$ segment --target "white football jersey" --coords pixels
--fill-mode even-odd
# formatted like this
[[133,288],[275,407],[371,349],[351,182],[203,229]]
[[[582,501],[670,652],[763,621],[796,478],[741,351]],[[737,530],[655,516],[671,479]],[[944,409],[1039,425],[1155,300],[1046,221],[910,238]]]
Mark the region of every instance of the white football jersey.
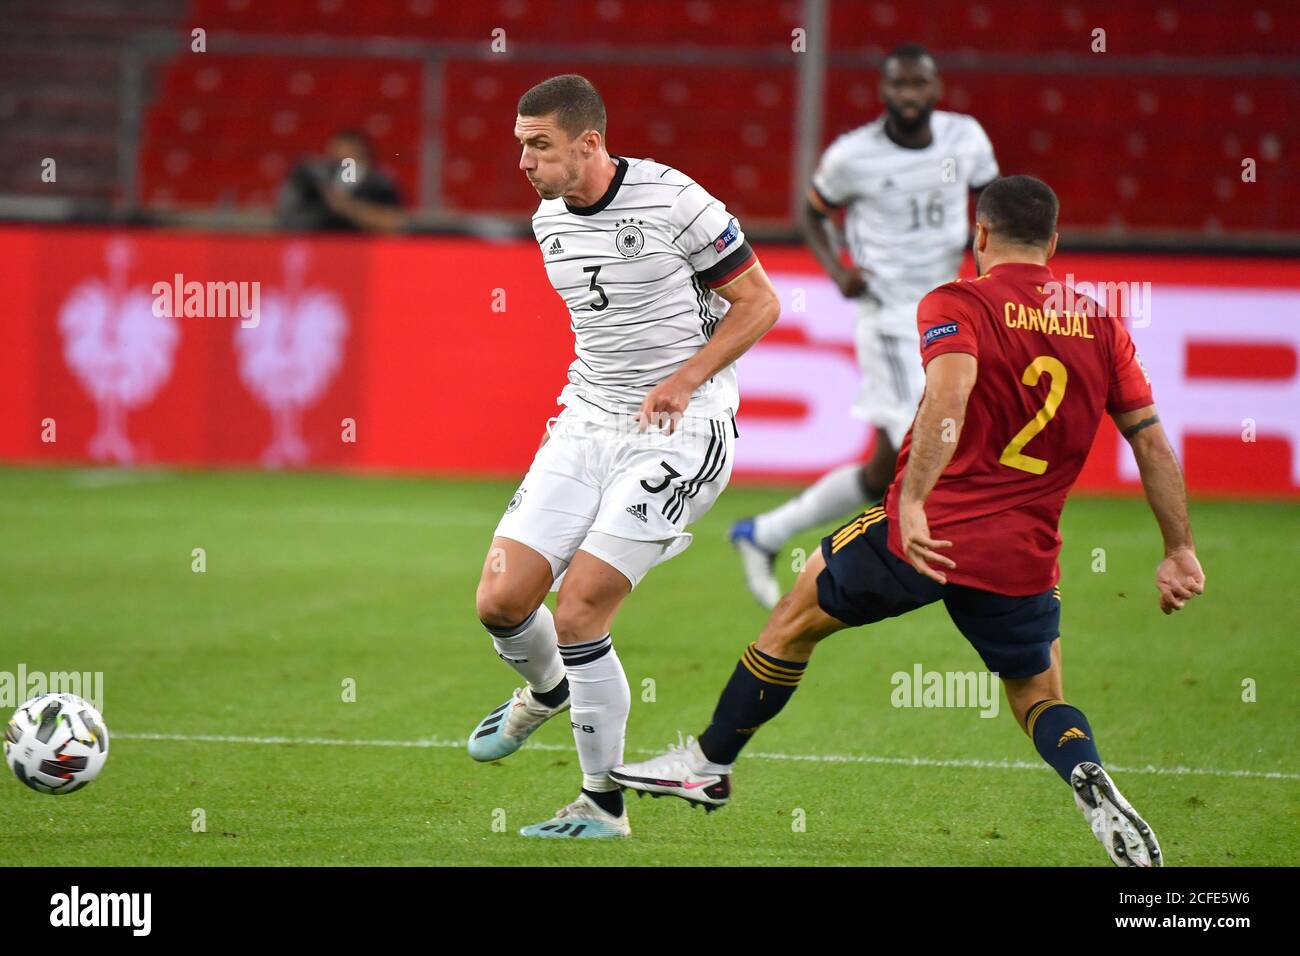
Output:
[[[613,157],[618,167],[607,192],[590,207],[571,207],[561,198],[541,201],[532,222],[550,282],[568,306],[577,353],[558,401],[576,411],[595,409],[615,414],[636,413],[649,391],[672,374],[709,341],[730,304],[712,290],[732,281],[757,261],[739,225],[722,204],[689,177],[666,165],[643,159]],[[685,415],[718,419],[738,410],[739,400],[734,364],[719,372],[695,391]]]
[[932,143],[924,149],[899,147],[885,133],[885,116],[836,138],[824,152],[813,178],[814,189],[828,206],[847,207],[845,229],[852,260],[867,273],[870,293],[880,300],[888,322],[902,327],[884,331],[916,335],[915,304],[932,289],[956,278],[968,239],[968,190],[986,187],[999,173],[990,140],[972,116],[936,110],[931,117]]

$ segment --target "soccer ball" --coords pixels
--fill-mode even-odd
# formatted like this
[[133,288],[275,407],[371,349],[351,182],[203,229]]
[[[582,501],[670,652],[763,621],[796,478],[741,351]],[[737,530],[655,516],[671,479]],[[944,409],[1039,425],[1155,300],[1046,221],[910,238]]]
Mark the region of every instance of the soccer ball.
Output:
[[88,702],[77,696],[65,693],[52,693],[33,698],[18,708],[6,727],[4,748],[6,761],[20,781],[38,792],[50,794],[65,794],[81,789],[98,775],[107,760],[109,737],[101,715]]

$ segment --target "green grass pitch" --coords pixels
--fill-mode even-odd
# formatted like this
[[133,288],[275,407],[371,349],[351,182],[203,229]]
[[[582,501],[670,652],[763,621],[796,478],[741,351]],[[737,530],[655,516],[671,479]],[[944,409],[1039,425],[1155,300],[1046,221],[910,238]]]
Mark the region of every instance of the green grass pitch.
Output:
[[[979,660],[937,607],[826,641],[787,710],[760,733],[737,767],[732,805],[710,817],[675,800],[631,800],[632,839],[624,841],[532,841],[515,834],[575,797],[580,777],[567,722],[545,726],[521,752],[497,764],[477,765],[463,751],[464,734],[517,683],[474,618],[473,591],[490,533],[515,483],[374,478],[315,474],[151,473],[13,469],[0,472],[0,671],[103,671],[105,718],[113,738],[106,770],[88,789],[61,799],[0,783],[0,865],[695,864],[1109,865],[1058,777],[1045,768],[1006,710],[986,720],[973,709],[897,709],[890,704],[894,671],[980,669]],[[1300,510],[1292,503],[1195,502],[1192,517],[1208,581],[1207,595],[1173,618],[1158,613],[1151,575],[1159,556],[1158,532],[1142,501],[1075,498],[1064,512],[1063,647],[1067,697],[1086,711],[1119,784],[1157,830],[1169,865],[1297,865],[1300,776],[1295,758],[1300,677],[1294,568],[1300,555]],[[765,619],[746,593],[724,533],[733,519],[776,504],[786,491],[732,487],[696,527],[693,547],[653,573],[627,602],[613,632],[633,693],[628,757],[635,758],[702,729],[738,655]],[[206,572],[192,571],[192,549],[204,548]],[[1245,679],[1255,681],[1257,701],[1242,701]],[[1095,548],[1105,551],[1105,572],[1093,571]],[[343,700],[345,680],[355,681],[355,702]],[[815,533],[791,546],[816,547]]]

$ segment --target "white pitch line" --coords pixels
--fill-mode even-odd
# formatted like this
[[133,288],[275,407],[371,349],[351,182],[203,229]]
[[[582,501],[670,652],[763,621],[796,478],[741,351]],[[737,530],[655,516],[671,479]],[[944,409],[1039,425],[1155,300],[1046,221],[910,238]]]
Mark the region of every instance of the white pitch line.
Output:
[[[352,739],[271,736],[193,735],[139,732],[111,732],[111,738],[138,740],[267,745],[306,745],[416,748],[431,749],[464,749],[465,740],[445,740],[434,738],[415,740]],[[940,759],[934,758],[844,754],[790,754],[767,752],[752,752],[741,755],[749,758],[781,761],[868,764],[921,767],[1031,770],[1050,770],[1045,764],[1016,760]],[[1178,767],[1129,767],[1107,764],[1107,769],[1117,772],[1177,776],[1200,776],[1281,780],[1300,780],[1300,774],[1294,773]],[[529,749],[573,753],[573,747],[535,742],[528,744]],[[660,751],[646,748],[631,748],[635,753],[651,755]]]

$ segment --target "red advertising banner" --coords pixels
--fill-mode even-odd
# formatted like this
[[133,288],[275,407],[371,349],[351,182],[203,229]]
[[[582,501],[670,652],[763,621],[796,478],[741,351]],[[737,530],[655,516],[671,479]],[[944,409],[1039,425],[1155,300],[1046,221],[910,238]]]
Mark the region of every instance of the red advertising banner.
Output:
[[[548,283],[535,244],[451,238],[245,237],[141,230],[19,227],[0,229],[0,259],[12,308],[0,334],[0,461],[153,465],[352,468],[454,474],[519,475],[531,459],[572,357],[567,312]],[[1238,495],[1296,495],[1300,488],[1300,426],[1291,410],[1300,406],[1300,263],[1291,260],[1062,254],[1051,262],[1058,278],[1130,297],[1123,306],[1193,490]],[[842,299],[805,251],[787,246],[757,249],[781,296],[783,315],[775,330],[739,362],[742,401],[736,479],[803,481],[870,451],[869,428],[848,414],[859,384],[853,351],[854,305]],[[1132,490],[1138,486],[1131,458],[1108,422],[1102,428],[1079,486],[1097,490]]]

